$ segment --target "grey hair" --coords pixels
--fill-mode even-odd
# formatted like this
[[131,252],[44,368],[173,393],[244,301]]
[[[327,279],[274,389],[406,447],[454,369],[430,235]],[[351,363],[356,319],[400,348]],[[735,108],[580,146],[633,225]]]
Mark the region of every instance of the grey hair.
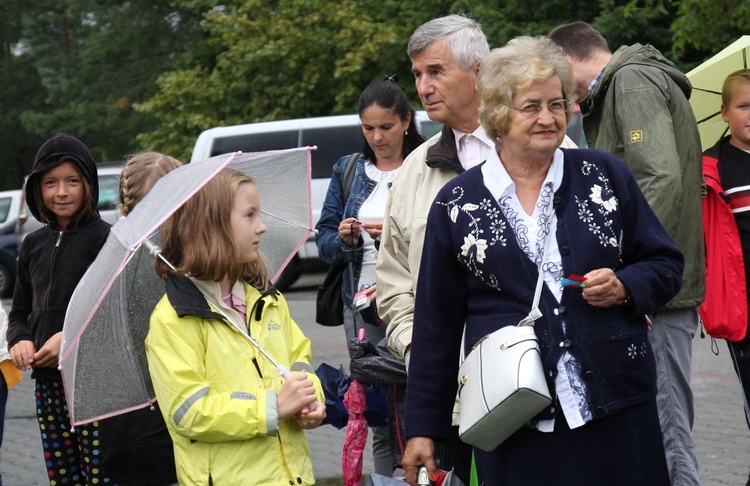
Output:
[[489,45],[479,23],[462,15],[453,14],[447,16],[434,19],[423,24],[415,30],[408,42],[407,52],[410,58],[419,53],[438,40],[443,40],[454,60],[463,71],[468,71],[479,61],[483,59],[489,52]]
[[563,97],[571,103],[565,117],[570,120],[575,100],[575,82],[569,65],[563,56],[562,48],[546,37],[542,36],[531,37],[527,36],[520,36],[509,41],[504,47],[495,49],[481,62],[477,79],[477,88],[482,99],[479,110],[479,119],[488,136],[493,140],[498,140],[503,134],[508,133],[510,112],[514,95],[520,90],[527,88],[537,81],[544,81],[556,75],[561,81]]

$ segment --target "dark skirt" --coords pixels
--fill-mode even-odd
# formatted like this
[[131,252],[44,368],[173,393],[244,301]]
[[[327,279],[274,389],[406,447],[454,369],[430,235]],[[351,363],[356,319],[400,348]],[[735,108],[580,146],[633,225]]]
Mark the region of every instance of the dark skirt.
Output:
[[670,482],[663,446],[655,398],[647,402],[626,408],[612,415],[596,419],[581,427],[571,430],[561,413],[556,417],[554,433],[545,433],[529,428],[521,429],[491,453],[474,448],[479,483],[488,486],[550,485],[571,486],[601,485],[616,486],[668,486]]

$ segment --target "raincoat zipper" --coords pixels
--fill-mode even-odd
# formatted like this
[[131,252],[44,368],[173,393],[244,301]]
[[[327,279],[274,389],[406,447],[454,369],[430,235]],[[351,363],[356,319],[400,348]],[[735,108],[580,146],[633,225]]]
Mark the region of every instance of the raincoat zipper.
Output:
[[[47,336],[49,313],[45,311],[48,309],[50,296],[54,283],[56,256],[63,236],[63,231],[59,230],[50,261],[49,272],[49,280],[50,282],[47,288],[46,294],[43,301],[44,316],[43,337]],[[40,343],[40,347],[44,345],[44,342]]]

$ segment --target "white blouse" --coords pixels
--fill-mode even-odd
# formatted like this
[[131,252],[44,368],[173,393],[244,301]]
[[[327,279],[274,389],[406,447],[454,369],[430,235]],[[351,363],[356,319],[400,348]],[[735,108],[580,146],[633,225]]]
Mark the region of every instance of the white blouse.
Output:
[[[398,175],[401,167],[388,171],[382,171],[372,162],[368,160],[365,164],[365,172],[368,178],[377,183],[371,193],[359,209],[357,219],[362,222],[382,222],[385,216],[385,210],[391,185]],[[362,231],[363,243],[363,262],[359,280],[357,286],[357,292],[365,285],[372,286],[375,282],[375,268],[377,257],[374,241],[366,231]]]
[[[550,231],[547,265],[544,269],[544,282],[559,303],[563,292],[562,281],[563,273],[561,257],[556,237],[557,217],[553,211],[551,221],[546,222],[545,210],[548,204],[552,204],[554,193],[562,183],[564,157],[562,150],[557,149],[532,214],[526,214],[515,192],[515,185],[496,153],[491,154],[482,169],[483,178],[486,186],[499,204],[506,218],[513,228],[518,244],[532,262],[539,266],[543,259],[543,247],[545,238]],[[580,365],[570,353],[565,352],[556,365],[558,372],[555,382],[557,397],[568,425],[572,429],[582,426],[593,418],[590,407],[589,394],[583,380]],[[536,428],[543,432],[553,432],[555,419],[538,421]],[[564,320],[562,324],[564,331],[565,327]]]

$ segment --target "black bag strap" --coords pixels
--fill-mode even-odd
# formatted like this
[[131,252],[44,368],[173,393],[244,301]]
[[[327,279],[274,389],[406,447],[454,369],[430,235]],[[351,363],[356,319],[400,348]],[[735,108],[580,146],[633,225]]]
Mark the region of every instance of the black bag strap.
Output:
[[342,200],[343,204],[346,204],[346,200],[348,199],[354,175],[356,166],[355,160],[356,161],[361,153],[355,152],[350,157],[347,163],[347,165],[343,174],[342,185]]

